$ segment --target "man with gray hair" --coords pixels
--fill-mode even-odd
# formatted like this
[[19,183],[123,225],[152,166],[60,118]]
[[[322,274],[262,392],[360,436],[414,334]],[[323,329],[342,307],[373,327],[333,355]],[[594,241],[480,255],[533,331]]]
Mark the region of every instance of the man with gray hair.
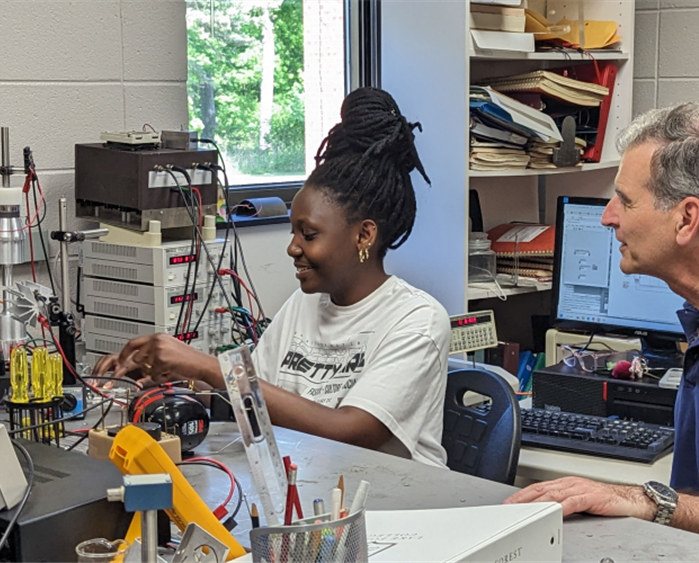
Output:
[[[684,370],[675,405],[675,444],[671,486],[695,494],[699,493],[699,313],[699,167],[699,104],[686,103],[670,108],[653,110],[636,118],[620,136],[617,145],[622,157],[615,183],[615,194],[608,204],[602,217],[602,224],[614,228],[622,255],[620,266],[623,273],[650,275],[664,280],[674,292],[687,300],[678,315],[687,337],[688,347],[684,361]],[[600,483],[578,477],[566,477],[558,480],[531,485],[506,499],[506,503],[541,501],[556,501],[562,503],[564,515],[581,512],[607,516],[632,516],[699,533],[699,497],[675,492],[673,488],[652,481],[638,487]]]

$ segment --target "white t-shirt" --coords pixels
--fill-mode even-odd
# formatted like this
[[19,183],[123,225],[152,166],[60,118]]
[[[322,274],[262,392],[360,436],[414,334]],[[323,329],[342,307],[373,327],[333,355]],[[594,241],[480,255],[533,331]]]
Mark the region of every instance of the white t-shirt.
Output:
[[253,354],[256,371],[260,377],[284,389],[329,407],[350,406],[364,410],[380,420],[394,435],[381,450],[429,464],[445,467],[446,455],[441,443],[450,333],[449,319],[446,310],[433,297],[392,275],[374,292],[359,302],[350,306],[336,306],[327,294],[305,294],[299,289],[288,299],[265,332]]

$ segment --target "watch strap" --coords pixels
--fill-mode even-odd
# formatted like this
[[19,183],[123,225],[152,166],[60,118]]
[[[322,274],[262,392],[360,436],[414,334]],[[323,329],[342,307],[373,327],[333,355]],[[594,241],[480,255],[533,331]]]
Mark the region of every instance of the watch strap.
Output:
[[674,498],[665,498],[660,494],[654,490],[654,482],[651,481],[644,484],[643,487],[645,494],[657,504],[657,510],[653,522],[664,525],[668,525],[670,522],[677,506],[677,493],[669,487],[662,485],[661,486],[669,491]]

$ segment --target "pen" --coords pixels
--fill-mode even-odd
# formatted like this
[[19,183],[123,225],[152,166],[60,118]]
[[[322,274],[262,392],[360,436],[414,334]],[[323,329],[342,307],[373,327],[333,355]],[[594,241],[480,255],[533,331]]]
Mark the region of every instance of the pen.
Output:
[[344,507],[344,492],[345,494],[344,475],[340,475],[338,482],[337,488],[341,489],[340,507]]
[[314,512],[314,516],[322,515],[325,511],[324,502],[322,498],[319,498],[314,500],[313,505]]
[[341,504],[341,499],[342,493],[339,488],[335,488],[332,490],[331,505],[331,520],[338,520],[340,516]]
[[335,542],[335,538],[331,535],[327,535],[322,538],[322,542],[316,558],[316,563],[324,563],[333,561],[333,549]]
[[259,515],[257,507],[255,503],[252,503],[250,512],[252,524],[252,528],[259,528],[260,523],[259,520]]
[[293,509],[294,507],[296,495],[296,480],[297,466],[293,463],[289,465],[287,494],[285,516],[284,521],[284,525],[291,525]]
[[366,503],[367,495],[368,497],[369,481],[361,480],[358,488],[353,500],[350,510],[349,515],[354,514],[364,509]]

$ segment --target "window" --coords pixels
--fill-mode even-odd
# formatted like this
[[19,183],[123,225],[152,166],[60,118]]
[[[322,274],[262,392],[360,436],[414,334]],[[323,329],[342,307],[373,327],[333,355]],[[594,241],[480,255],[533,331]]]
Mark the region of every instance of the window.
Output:
[[339,110],[345,94],[345,0],[186,0],[188,33],[188,92],[190,128],[200,131],[201,137],[215,140],[223,155],[230,186],[256,186],[302,182],[314,166],[314,157],[320,143],[332,126],[339,121]]

